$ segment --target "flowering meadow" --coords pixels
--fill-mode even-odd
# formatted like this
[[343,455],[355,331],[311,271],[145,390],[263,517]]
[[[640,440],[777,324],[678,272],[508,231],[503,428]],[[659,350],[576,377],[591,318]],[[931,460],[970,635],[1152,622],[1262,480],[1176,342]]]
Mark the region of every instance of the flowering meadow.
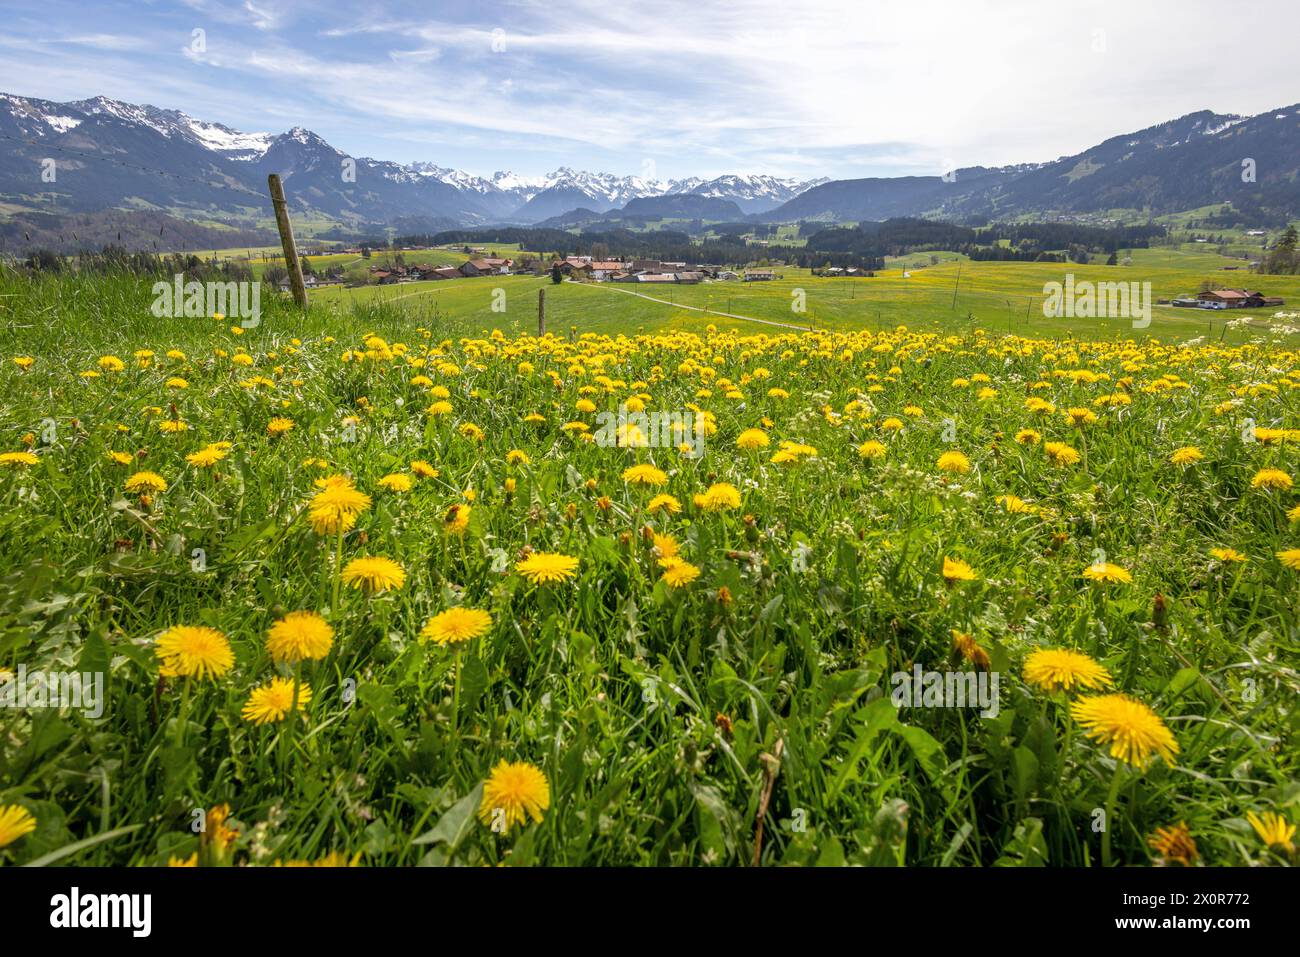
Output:
[[[1269,346],[1032,339],[919,331],[791,333],[762,328],[607,335],[454,334],[389,317],[382,329],[344,321],[295,325],[287,313],[248,331],[219,318],[135,329],[109,349],[92,333],[4,356],[0,379],[0,689],[34,673],[103,675],[102,713],[71,707],[0,707],[0,863],[191,865],[1279,865],[1296,862],[1300,604],[1300,354]],[[623,410],[611,442],[600,425]]]

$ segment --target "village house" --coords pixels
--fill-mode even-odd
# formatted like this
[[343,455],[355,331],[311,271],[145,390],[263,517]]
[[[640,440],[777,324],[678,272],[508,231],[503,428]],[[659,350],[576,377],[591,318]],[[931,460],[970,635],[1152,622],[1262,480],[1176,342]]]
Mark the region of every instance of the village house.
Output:
[[770,281],[774,279],[774,274],[772,270],[768,269],[747,269],[744,273],[744,281],[748,282],[753,281]]
[[1195,298],[1207,308],[1257,308],[1285,304],[1282,299],[1275,297],[1266,297],[1262,292],[1242,289],[1217,289],[1199,293]]
[[613,274],[621,272],[625,269],[625,264],[620,261],[594,261],[590,263],[591,277],[596,280],[602,280],[610,278]]
[[481,258],[468,261],[460,266],[461,275],[471,277],[489,275],[508,275],[513,261],[508,259],[490,258]]

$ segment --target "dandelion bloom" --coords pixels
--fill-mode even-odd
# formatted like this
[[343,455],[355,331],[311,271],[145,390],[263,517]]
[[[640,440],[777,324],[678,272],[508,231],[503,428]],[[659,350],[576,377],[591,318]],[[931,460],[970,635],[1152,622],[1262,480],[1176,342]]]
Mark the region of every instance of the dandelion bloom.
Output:
[[1005,509],[1005,511],[1011,514],[1026,514],[1035,512],[1034,507],[1028,504],[1017,496],[1011,494],[1001,495],[996,497],[995,501]]
[[1246,555],[1234,549],[1225,547],[1218,547],[1209,549],[1209,554],[1213,557],[1221,561],[1227,562],[1242,563],[1248,560]]
[[413,460],[410,464],[411,471],[418,477],[430,479],[435,478],[440,474],[438,469],[434,468],[430,463],[424,460]]
[[1087,580],[1105,584],[1118,583],[1131,583],[1133,579],[1131,574],[1123,568],[1109,562],[1095,562],[1085,568],[1080,576]]
[[116,464],[121,465],[127,465],[133,462],[135,458],[131,454],[119,451],[110,450],[106,454],[108,458]]
[[108,372],[119,372],[125,370],[125,364],[122,359],[114,355],[106,355],[98,358],[98,364],[101,369]]
[[234,655],[228,640],[222,632],[207,626],[178,625],[167,629],[155,642],[155,654],[161,660],[160,673],[167,677],[178,677],[217,678],[228,672],[234,666]]
[[1294,570],[1300,571],[1300,547],[1277,552],[1274,555],[1286,566]]
[[1024,678],[1026,682],[1046,692],[1069,691],[1079,688],[1095,690],[1112,684],[1112,679],[1106,668],[1085,654],[1066,649],[1037,649],[1029,654],[1024,665]]
[[1054,464],[1064,466],[1076,464],[1080,459],[1080,454],[1077,450],[1065,443],[1057,442],[1046,442],[1043,447],[1046,455]]
[[1185,821],[1181,821],[1172,826],[1159,827],[1148,839],[1147,843],[1164,861],[1177,863],[1183,866],[1192,866],[1199,856],[1197,846]]
[[460,607],[453,607],[437,614],[426,623],[420,631],[420,639],[442,645],[459,644],[485,634],[492,626],[493,620],[489,612],[479,609]]
[[752,428],[741,432],[736,441],[737,447],[743,450],[755,450],[765,448],[771,443],[768,435],[760,429]]
[[21,452],[10,452],[0,453],[0,466],[15,468],[21,467],[25,467],[38,464],[39,458],[33,453],[19,451]]
[[361,513],[370,507],[371,501],[370,496],[357,490],[349,479],[341,475],[324,480],[325,485],[312,499],[309,505],[308,519],[317,535],[334,534],[351,529]]
[[[283,721],[294,708],[295,689],[293,680],[276,677],[266,684],[253,690],[242,709],[242,718],[255,724],[265,724]],[[302,682],[297,689],[297,711],[302,712],[312,699],[312,690],[308,684]]]
[[653,497],[647,505],[647,509],[651,512],[657,512],[661,511],[670,514],[676,514],[681,512],[682,508],[680,501],[673,496],[668,494],[660,494]]
[[950,583],[961,581],[972,581],[976,579],[977,575],[971,566],[963,560],[950,558],[946,554],[943,558],[942,575],[945,580]]
[[512,449],[507,453],[506,460],[508,464],[513,465],[529,464],[531,460],[527,453],[518,449]]
[[1017,432],[1014,438],[1018,444],[1027,445],[1036,445],[1040,442],[1042,437],[1040,432],[1032,429],[1022,429]]
[[473,507],[463,504],[452,504],[444,515],[443,528],[446,533],[454,535],[463,535],[468,528]]
[[699,577],[701,572],[698,567],[679,558],[674,557],[660,561],[664,568],[662,579],[668,587],[676,589],[684,587]]
[[1070,424],[1076,427],[1095,424],[1098,420],[1096,415],[1087,407],[1072,407],[1067,410],[1066,417]]
[[663,471],[650,464],[637,464],[625,469],[622,474],[623,481],[629,484],[660,487],[668,483],[668,475]]
[[1300,505],[1296,505],[1287,512],[1288,520],[1292,522],[1300,522]]
[[186,462],[193,466],[203,468],[210,467],[227,457],[231,443],[225,442],[211,443],[199,451],[186,455]]
[[379,486],[396,493],[403,493],[409,491],[413,485],[413,479],[408,475],[400,473],[391,473],[380,478],[377,483]]
[[1266,468],[1258,471],[1251,481],[1251,488],[1261,488],[1284,491],[1292,488],[1293,482],[1289,474],[1279,469],[1271,468]]
[[863,443],[857,447],[858,454],[861,458],[868,459],[873,459],[884,458],[887,453],[887,449],[885,445],[877,441],[872,440]]
[[507,833],[512,826],[525,823],[528,818],[539,823],[550,804],[549,784],[544,774],[538,767],[526,762],[508,762],[501,760],[485,782],[478,816],[483,823],[501,827],[501,833]]
[[30,812],[18,805],[0,806],[0,849],[9,845],[35,830],[37,822]]
[[274,623],[269,630],[266,647],[275,662],[293,664],[305,660],[317,660],[325,658],[332,646],[334,630],[318,613],[302,610],[289,612],[285,617]]
[[268,435],[272,437],[278,437],[288,432],[294,428],[295,424],[292,419],[285,417],[275,417],[268,422],[267,429]]
[[374,593],[400,589],[405,582],[406,574],[401,565],[391,559],[380,556],[363,556],[349,562],[344,568],[341,575],[343,582],[356,589]]
[[139,471],[128,478],[125,484],[125,490],[132,493],[143,494],[159,493],[165,491],[167,487],[167,482],[163,477],[153,471]]
[[[1274,812],[1265,812],[1261,815],[1257,815],[1252,811],[1248,811],[1246,816],[1248,821],[1261,839],[1269,848],[1277,847],[1290,853],[1294,851],[1293,839],[1297,827]],[[4,841],[0,840],[0,846]]]
[[968,473],[971,469],[971,463],[967,456],[959,451],[949,451],[940,455],[935,466],[941,471],[961,474]]
[[564,581],[575,576],[579,563],[578,558],[556,553],[535,552],[516,564],[516,571],[534,584],[545,584]]
[[1158,715],[1144,703],[1122,694],[1109,694],[1078,698],[1071,705],[1071,714],[1087,731],[1089,737],[1102,744],[1110,744],[1110,756],[1143,770],[1157,754],[1169,764],[1180,749],[1175,738]]
[[1170,455],[1169,460],[1170,463],[1177,466],[1187,466],[1203,460],[1204,455],[1201,449],[1195,446],[1187,446],[1178,449]]
[[695,501],[698,506],[708,511],[718,511],[739,508],[741,504],[741,494],[733,485],[726,483],[717,483],[712,485],[701,495],[696,496]]
[[159,428],[161,432],[172,434],[178,434],[189,430],[188,424],[181,420],[169,418],[159,423]]

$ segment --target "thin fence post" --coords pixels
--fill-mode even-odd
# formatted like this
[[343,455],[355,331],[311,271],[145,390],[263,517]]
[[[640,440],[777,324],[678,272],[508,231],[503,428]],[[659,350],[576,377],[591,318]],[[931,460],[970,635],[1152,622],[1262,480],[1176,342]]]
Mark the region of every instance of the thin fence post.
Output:
[[545,337],[545,289],[539,289],[538,306],[538,338]]

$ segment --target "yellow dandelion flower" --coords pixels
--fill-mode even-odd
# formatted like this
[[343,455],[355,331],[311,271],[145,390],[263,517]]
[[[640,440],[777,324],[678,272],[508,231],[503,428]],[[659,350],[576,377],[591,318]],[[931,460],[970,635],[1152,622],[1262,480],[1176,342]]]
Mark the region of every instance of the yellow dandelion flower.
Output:
[[481,821],[505,835],[512,826],[525,823],[529,819],[539,823],[550,804],[550,793],[548,781],[540,769],[528,762],[508,762],[502,759],[493,770],[484,785],[482,799],[478,815]]
[[383,556],[365,556],[351,560],[342,571],[342,581],[351,587],[370,593],[398,590],[403,586],[406,576],[404,569],[396,562]]
[[534,584],[546,584],[563,581],[575,577],[579,562],[578,558],[556,553],[535,552],[516,564],[516,570],[524,577]]
[[755,450],[768,447],[770,440],[767,434],[760,429],[752,428],[741,432],[736,441],[737,447],[743,450]]
[[391,473],[380,478],[377,483],[381,487],[395,493],[401,493],[408,492],[413,486],[413,481],[410,475],[399,473]]
[[1195,446],[1186,446],[1178,449],[1170,455],[1169,460],[1170,463],[1177,466],[1185,466],[1194,464],[1204,459],[1204,455],[1201,449]]
[[1270,848],[1274,847],[1292,854],[1295,850],[1292,840],[1296,832],[1296,827],[1278,814],[1266,811],[1261,816],[1252,811],[1248,811],[1246,816],[1249,823],[1263,842]]
[[971,463],[967,456],[959,451],[949,451],[940,455],[936,463],[936,467],[940,471],[962,474],[967,473],[971,470]]
[[1171,764],[1180,749],[1177,741],[1159,716],[1144,703],[1122,694],[1106,694],[1079,698],[1071,704],[1071,714],[1086,730],[1089,737],[1101,744],[1109,744],[1109,756],[1143,770],[1156,755]]
[[489,612],[479,609],[460,607],[453,607],[437,614],[424,625],[420,632],[420,639],[442,645],[459,644],[485,634],[492,627],[493,619]]
[[684,587],[692,582],[700,576],[701,572],[698,567],[679,558],[670,558],[660,562],[664,567],[662,579],[668,587],[675,589]]
[[1045,454],[1055,464],[1059,466],[1066,466],[1075,464],[1082,458],[1077,450],[1065,443],[1057,442],[1046,442],[1043,447]]
[[1120,566],[1107,562],[1095,562],[1082,570],[1081,577],[1087,580],[1103,584],[1130,583],[1134,580],[1129,572]]
[[653,497],[647,504],[647,510],[653,513],[658,512],[663,512],[666,514],[676,514],[681,512],[682,506],[679,500],[673,496],[668,494],[660,494]]
[[0,806],[0,848],[10,845],[36,829],[37,824],[36,820],[28,810],[18,805]]
[[160,659],[160,673],[166,677],[218,678],[227,673],[234,665],[234,655],[228,640],[222,632],[207,626],[178,625],[168,629],[160,635],[155,644],[155,656]]
[[1251,481],[1251,487],[1257,489],[1261,488],[1284,491],[1290,489],[1293,485],[1293,481],[1287,472],[1274,468],[1266,468],[1258,471]]
[[306,660],[320,660],[325,658],[332,648],[334,632],[332,627],[318,614],[312,611],[298,610],[289,613],[272,625],[268,632],[266,647],[275,662],[293,664]]
[[[283,721],[294,708],[295,689],[293,680],[277,677],[260,687],[254,689],[250,694],[242,709],[242,717],[253,724],[265,724]],[[312,690],[308,684],[300,683],[297,688],[297,710],[301,713],[312,700]]]
[[968,563],[960,559],[954,559],[944,555],[942,565],[942,577],[949,583],[964,581],[975,581],[978,575]]
[[164,492],[168,486],[166,481],[163,477],[152,471],[141,471],[135,473],[127,479],[124,488],[128,492],[139,494],[147,494]]
[[269,436],[274,437],[282,436],[294,428],[295,424],[292,419],[285,417],[276,417],[271,419],[268,423],[266,431]]
[[1026,657],[1023,674],[1026,682],[1046,692],[1071,691],[1077,688],[1095,690],[1112,685],[1112,679],[1106,668],[1087,655],[1067,649],[1036,649]]
[[629,484],[656,487],[660,487],[668,483],[668,475],[663,471],[650,464],[638,464],[629,467],[623,471],[622,476],[623,481]]

